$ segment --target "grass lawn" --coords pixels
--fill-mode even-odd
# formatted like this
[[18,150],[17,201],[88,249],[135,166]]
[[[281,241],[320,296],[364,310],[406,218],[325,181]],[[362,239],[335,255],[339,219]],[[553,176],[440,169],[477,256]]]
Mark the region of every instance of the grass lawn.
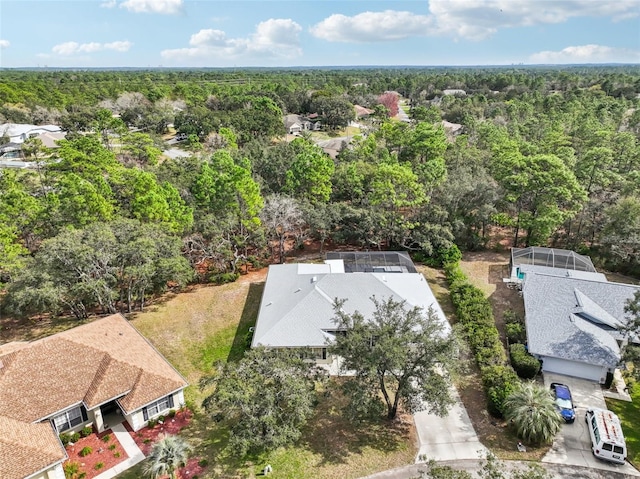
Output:
[[616,413],[620,419],[625,437],[626,442],[628,459],[636,468],[640,468],[640,383],[636,383],[630,392],[633,402],[622,401],[614,399],[605,398],[608,409]]
[[[236,458],[225,450],[229,435],[223,426],[212,421],[199,407],[206,394],[198,389],[199,378],[212,373],[215,361],[237,360],[243,356],[246,333],[256,320],[266,271],[252,274],[252,278],[244,276],[236,283],[219,286],[203,286],[175,296],[143,313],[135,315],[133,323],[191,383],[185,393],[187,402],[194,412],[194,417],[190,425],[181,433],[194,447],[194,455],[209,460],[209,466],[201,478],[214,477],[257,477],[266,463],[273,465],[273,478],[356,478],[375,472],[412,463],[416,452],[413,423],[410,417],[392,424],[384,422],[362,425],[357,428],[342,418],[341,408],[345,399],[335,390],[321,398],[315,416],[306,427],[302,439],[294,446],[278,450],[264,456],[245,459]],[[143,463],[118,476],[119,479],[139,479],[142,475]]]

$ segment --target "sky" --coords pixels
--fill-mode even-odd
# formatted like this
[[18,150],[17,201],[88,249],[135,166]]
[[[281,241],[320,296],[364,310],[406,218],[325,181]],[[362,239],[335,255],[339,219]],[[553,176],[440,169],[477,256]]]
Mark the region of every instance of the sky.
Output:
[[253,67],[405,65],[426,66],[605,63],[640,63],[640,0],[297,0],[210,0],[0,0],[0,67]]

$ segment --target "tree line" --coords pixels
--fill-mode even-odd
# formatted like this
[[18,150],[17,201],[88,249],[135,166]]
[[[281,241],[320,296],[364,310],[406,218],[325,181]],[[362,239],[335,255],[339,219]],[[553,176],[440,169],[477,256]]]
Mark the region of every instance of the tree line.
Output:
[[[455,244],[464,250],[481,249],[501,235],[514,245],[552,245],[590,254],[599,265],[637,275],[640,267],[640,146],[639,67],[574,68],[290,70],[96,71],[1,71],[0,122],[57,123],[69,133],[57,149],[50,151],[31,139],[23,146],[24,155],[37,166],[32,170],[0,170],[0,277],[6,288],[5,309],[15,315],[65,311],[81,317],[92,311],[132,310],[143,307],[147,297],[192,281],[229,281],[246,268],[284,259],[290,249],[304,246],[305,239],[364,248],[408,250],[423,258],[438,257]],[[285,142],[284,115],[313,115],[323,124],[324,138],[343,138],[335,158],[326,154],[309,133]],[[184,144],[191,157],[174,159],[162,155],[170,127],[188,137]],[[411,121],[402,123],[393,118],[400,97]],[[368,118],[356,118],[354,104],[374,111]],[[360,131],[343,128],[357,120]],[[447,88],[464,91],[446,95]],[[90,252],[100,248],[105,258]]]

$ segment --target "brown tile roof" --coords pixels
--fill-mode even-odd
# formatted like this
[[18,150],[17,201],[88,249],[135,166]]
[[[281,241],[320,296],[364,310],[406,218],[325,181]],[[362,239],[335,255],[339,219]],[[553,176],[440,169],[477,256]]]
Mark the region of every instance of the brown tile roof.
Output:
[[0,369],[0,414],[28,422],[32,422],[84,401],[89,409],[113,398],[125,395],[120,401],[126,412],[131,412],[161,397],[186,386],[186,381],[134,327],[122,315],[116,314],[31,343],[26,347],[0,357],[3,365]]
[[0,478],[5,479],[21,479],[53,465],[66,459],[67,455],[58,438],[49,423],[42,423],[32,424],[20,421],[4,416],[0,416]]

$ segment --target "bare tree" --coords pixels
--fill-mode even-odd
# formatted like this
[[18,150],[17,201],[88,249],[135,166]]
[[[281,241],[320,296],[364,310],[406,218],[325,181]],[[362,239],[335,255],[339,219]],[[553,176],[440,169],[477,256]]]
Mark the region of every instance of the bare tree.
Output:
[[[284,195],[274,194],[267,198],[263,209],[260,215],[261,220],[267,232],[269,239],[278,242],[278,258],[281,264],[285,262],[285,244],[287,239],[293,237],[299,240],[300,236],[300,232],[305,224],[303,218],[302,211],[299,204],[295,199]],[[276,256],[272,248],[272,258]]]

